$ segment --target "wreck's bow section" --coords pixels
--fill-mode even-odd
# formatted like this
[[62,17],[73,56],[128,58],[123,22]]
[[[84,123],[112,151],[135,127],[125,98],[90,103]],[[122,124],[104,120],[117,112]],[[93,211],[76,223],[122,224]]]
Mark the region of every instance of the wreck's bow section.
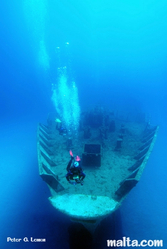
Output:
[[[52,195],[49,199],[52,204],[55,208],[68,215],[75,221],[81,222],[87,227],[95,227],[101,219],[117,209],[130,190],[136,185],[140,178],[154,145],[159,126],[152,127],[146,122],[123,121],[118,118],[101,113],[97,115],[90,113],[86,113],[81,123],[77,139],[72,139],[71,134],[65,133],[60,133],[54,118],[49,121],[48,125],[39,124],[37,137],[39,173],[43,180],[47,183]],[[83,186],[79,185],[74,186],[69,184],[66,180],[66,168],[69,158],[68,149],[72,149],[74,154],[82,155],[83,170],[86,175]]]

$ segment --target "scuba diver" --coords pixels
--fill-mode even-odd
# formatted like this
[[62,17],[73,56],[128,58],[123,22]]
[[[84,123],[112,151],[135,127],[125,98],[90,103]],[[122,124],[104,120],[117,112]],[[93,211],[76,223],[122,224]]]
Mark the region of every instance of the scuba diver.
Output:
[[61,120],[57,118],[55,119],[56,125],[56,130],[60,131],[59,132],[59,135],[65,136],[67,134],[67,130],[63,125]]
[[[74,157],[72,151],[70,150],[71,159],[70,160],[67,166],[67,169],[68,173],[66,174],[66,178],[68,182],[74,185],[77,185],[75,184],[80,183],[82,186],[83,184],[83,179],[85,178],[85,174],[84,174],[80,165],[81,164],[81,160],[79,156],[76,156],[74,160]],[[70,181],[73,180],[75,181]]]

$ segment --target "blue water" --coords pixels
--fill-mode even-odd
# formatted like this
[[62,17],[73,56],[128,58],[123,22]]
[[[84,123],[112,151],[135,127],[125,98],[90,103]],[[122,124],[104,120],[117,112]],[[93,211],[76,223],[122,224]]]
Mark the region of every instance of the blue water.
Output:
[[[165,0],[154,1],[150,0],[112,0],[84,0],[41,1],[13,0],[0,3],[0,107],[0,130],[1,134],[0,145],[0,166],[1,170],[0,179],[0,245],[2,249],[11,248],[49,248],[64,249],[69,248],[69,239],[68,228],[71,224],[69,218],[57,213],[47,200],[50,194],[46,185],[38,175],[38,169],[36,143],[37,122],[46,122],[48,112],[55,110],[52,99],[52,84],[56,84],[58,74],[56,69],[60,66],[70,66],[72,76],[76,83],[80,108],[93,107],[97,104],[106,107],[122,108],[126,110],[141,110],[147,113],[152,123],[160,125],[158,137],[153,151],[139,183],[130,193],[114,217],[110,217],[101,224],[101,228],[96,236],[95,248],[106,249],[106,240],[124,236],[139,240],[146,239],[164,239],[164,248],[167,248],[167,218],[166,214],[167,202],[166,194],[167,164],[166,154],[167,120],[166,112],[167,108],[167,33],[167,4]],[[29,243],[7,243],[7,237],[15,237],[19,238],[28,237],[47,238],[46,244]],[[57,47],[61,48],[61,64],[57,52]],[[68,51],[64,43],[69,42]]]

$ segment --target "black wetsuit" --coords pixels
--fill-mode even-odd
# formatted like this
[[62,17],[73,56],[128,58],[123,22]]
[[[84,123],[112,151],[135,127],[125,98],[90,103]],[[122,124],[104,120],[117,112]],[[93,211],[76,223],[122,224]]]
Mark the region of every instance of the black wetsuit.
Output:
[[67,181],[74,180],[73,177],[77,176],[79,177],[79,181],[81,181],[85,178],[85,174],[84,174],[80,165],[80,161],[78,162],[79,164],[78,168],[77,166],[76,168],[73,164],[74,158],[72,157],[69,162],[67,166],[67,168],[68,174],[67,172],[66,177]]

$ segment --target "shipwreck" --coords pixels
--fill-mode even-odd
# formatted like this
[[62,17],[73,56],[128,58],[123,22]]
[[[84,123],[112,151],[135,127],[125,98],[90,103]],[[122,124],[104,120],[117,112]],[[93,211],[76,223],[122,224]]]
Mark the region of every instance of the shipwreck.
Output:
[[[39,173],[41,177],[46,183],[50,190],[51,196],[49,200],[56,209],[70,217],[72,221],[82,223],[89,231],[93,232],[101,220],[119,208],[122,202],[133,187],[135,187],[140,179],[154,145],[159,127],[157,126],[152,126],[143,113],[127,113],[107,111],[102,108],[95,108],[95,109],[83,112],[81,118],[78,133],[74,134],[64,128],[62,129],[62,123],[57,121],[57,116],[53,113],[49,114],[47,124],[39,124],[37,134],[37,143],[38,155]],[[70,159],[69,150],[71,149],[74,155],[78,155],[81,159],[83,172],[86,174],[83,185],[79,184],[73,185],[68,182],[66,178],[66,168]]]

